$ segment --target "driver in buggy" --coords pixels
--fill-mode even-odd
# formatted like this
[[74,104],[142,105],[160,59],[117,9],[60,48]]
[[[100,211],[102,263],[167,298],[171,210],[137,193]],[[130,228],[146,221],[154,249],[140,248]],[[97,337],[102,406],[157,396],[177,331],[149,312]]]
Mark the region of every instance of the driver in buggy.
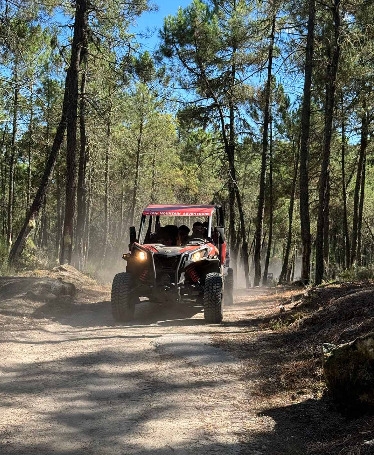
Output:
[[206,239],[207,235],[207,231],[202,222],[198,221],[196,221],[193,225],[192,229],[192,233],[190,237],[190,240],[198,238],[202,239]]

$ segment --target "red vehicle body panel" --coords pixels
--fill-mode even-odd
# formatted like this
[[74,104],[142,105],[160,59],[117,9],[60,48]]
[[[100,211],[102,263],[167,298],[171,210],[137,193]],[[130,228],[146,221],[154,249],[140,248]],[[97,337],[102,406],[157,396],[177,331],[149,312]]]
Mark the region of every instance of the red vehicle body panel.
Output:
[[151,244],[141,244],[143,245],[136,243],[134,244],[137,245],[138,245],[147,250],[153,253],[157,253],[159,251]]
[[[217,247],[211,243],[201,244],[200,246],[203,246],[208,247],[208,257],[216,257],[219,253],[219,251]],[[181,255],[182,254],[186,252],[192,252],[199,248],[199,246],[200,245],[187,245],[185,246],[181,246],[179,247]],[[153,253],[157,253],[159,252],[157,248],[156,249],[155,244],[141,244],[135,243],[135,245],[139,245],[138,246],[147,250]],[[172,249],[176,248],[174,245]],[[163,245],[161,246],[165,248]]]
[[223,243],[221,249],[221,256],[220,258],[221,264],[225,264],[226,259],[227,247],[226,243]]
[[[209,257],[213,257],[218,255],[219,251],[217,247],[211,243],[208,243],[202,246],[208,246],[208,255]],[[196,250],[196,245],[189,245],[181,247],[181,253],[187,252],[188,251],[192,251]]]

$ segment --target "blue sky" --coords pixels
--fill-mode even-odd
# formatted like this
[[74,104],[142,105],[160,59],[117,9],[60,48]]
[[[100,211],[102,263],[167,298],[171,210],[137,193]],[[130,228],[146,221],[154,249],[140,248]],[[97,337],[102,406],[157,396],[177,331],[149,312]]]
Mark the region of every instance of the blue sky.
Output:
[[162,27],[164,18],[169,15],[175,15],[179,8],[180,7],[184,8],[190,4],[193,0],[152,0],[158,7],[158,12],[145,13],[140,17],[138,19],[136,25],[133,29],[136,34],[145,33],[150,36],[147,38],[142,38],[141,40],[146,50],[151,52],[156,48],[158,40],[158,30]]

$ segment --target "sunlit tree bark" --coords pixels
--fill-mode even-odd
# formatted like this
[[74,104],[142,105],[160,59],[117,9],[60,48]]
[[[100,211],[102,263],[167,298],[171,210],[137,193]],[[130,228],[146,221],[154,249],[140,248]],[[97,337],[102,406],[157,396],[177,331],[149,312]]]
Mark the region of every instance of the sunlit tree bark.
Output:
[[330,191],[330,167],[331,141],[333,128],[336,82],[340,53],[340,0],[334,0],[331,8],[333,27],[332,40],[327,48],[328,58],[328,65],[326,71],[326,84],[325,95],[324,118],[324,132],[321,168],[319,182],[319,199],[316,242],[316,262],[315,283],[320,285],[324,277],[326,253],[328,250],[328,238]]

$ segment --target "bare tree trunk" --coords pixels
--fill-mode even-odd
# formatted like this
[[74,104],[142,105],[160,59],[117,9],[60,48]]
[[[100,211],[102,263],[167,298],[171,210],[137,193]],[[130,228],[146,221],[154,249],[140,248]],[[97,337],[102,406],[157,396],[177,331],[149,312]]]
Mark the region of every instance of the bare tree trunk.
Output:
[[7,223],[8,228],[7,231],[7,243],[10,252],[12,246],[13,238],[13,223],[14,201],[15,172],[16,156],[16,144],[17,128],[18,106],[18,101],[19,93],[17,72],[17,68],[16,66],[14,77],[15,86],[14,91],[13,110],[12,133],[10,152],[9,161],[9,173],[8,180],[9,178],[8,189],[8,200]]
[[266,156],[266,152],[264,149],[264,142],[263,145],[260,178],[259,187],[259,191],[257,211],[256,224],[255,235],[254,258],[254,286],[259,286],[261,278],[261,256],[262,240],[263,220],[265,193],[266,164],[267,160]]
[[121,200],[120,217],[119,238],[119,242],[122,247],[125,228],[124,222],[125,214],[125,172],[123,171],[121,172],[122,176],[121,181],[122,181],[121,190]]
[[74,28],[70,66],[67,72],[70,72],[69,83],[67,87],[69,103],[67,113],[67,139],[66,162],[66,181],[65,212],[62,242],[60,254],[60,263],[71,263],[72,255],[74,232],[74,220],[76,200],[77,172],[76,154],[77,152],[77,124],[79,69],[81,61],[85,54],[87,41],[86,36],[88,27],[87,20],[87,0],[76,0],[76,4]]
[[[343,212],[343,226],[344,248],[344,268],[348,268],[350,264],[350,243],[348,223],[347,198],[347,191],[345,162],[346,146],[345,123],[344,116],[344,112],[342,116],[341,139],[342,143],[341,152],[341,164],[342,186]],[[343,109],[343,96],[342,98],[342,111]]]
[[330,172],[327,176],[326,189],[326,205],[324,213],[324,218],[323,241],[323,261],[327,276],[330,276],[329,263],[330,239],[330,202],[329,204],[331,191],[330,186]]
[[[36,219],[42,206],[51,174],[59,151],[62,143],[66,126],[66,117],[63,107],[63,113],[55,137],[50,154],[47,161],[42,179],[39,185],[39,187],[32,204],[27,214],[26,218],[19,234],[9,254],[9,263],[14,264],[22,253],[26,240],[34,225]],[[64,100],[64,105],[66,104]]]
[[265,259],[264,269],[262,283],[263,285],[267,285],[268,276],[268,272],[270,260],[272,246],[273,230],[273,212],[274,208],[273,197],[273,168],[272,145],[272,131],[271,118],[270,120],[270,135],[269,158],[269,229],[268,242]]
[[[40,229],[39,242],[38,246],[42,248],[47,248],[48,244],[50,228],[50,220],[47,213],[47,194],[45,194],[42,204],[41,208],[40,225]],[[50,113],[51,105],[50,82],[47,85],[46,111],[47,115],[45,133],[45,142],[44,151],[45,149],[46,161],[48,158],[48,152],[50,147],[51,137],[50,139],[51,122]],[[56,248],[54,252],[49,251],[49,255],[52,257],[58,257],[59,245],[58,243],[60,238],[60,232],[61,231],[57,230],[56,235],[57,239],[54,239],[54,245],[56,245]],[[60,199],[57,194],[57,209],[56,218],[57,226],[59,225],[60,217],[60,213],[59,209]],[[30,193],[29,197],[28,206],[29,207],[31,203],[32,193],[30,186]],[[57,183],[58,177],[55,180]],[[30,173],[30,179],[31,177],[31,171]],[[58,186],[56,183],[56,188]]]
[[1,167],[1,178],[0,189],[1,201],[0,199],[1,214],[0,219],[2,220],[1,229],[1,234],[3,238],[6,238],[7,232],[7,224],[6,226],[7,218],[7,205],[6,192],[7,184],[6,186],[7,176],[7,165],[6,167],[8,156],[8,146],[6,142],[7,130],[7,124],[6,124],[2,134],[0,148],[1,146],[1,150],[4,150],[4,154],[0,163]]
[[[141,110],[140,115],[139,134],[138,132],[137,145],[136,155],[135,172],[134,183],[130,208],[129,219],[130,226],[133,226],[135,218],[135,213],[136,203],[138,195],[139,182],[140,176],[140,161],[142,148],[143,134],[144,123],[144,119],[143,104],[140,108]],[[144,97],[143,100],[144,102]]]
[[27,148],[28,157],[27,176],[27,184],[26,207],[26,212],[30,205],[31,197],[31,190],[32,170],[31,166],[32,162],[32,154],[34,134],[33,128],[34,118],[34,91],[33,80],[30,83],[30,103],[31,109],[30,107],[29,132],[29,138]]
[[43,248],[47,247],[48,241],[48,219],[46,211],[46,198],[45,196],[42,206],[41,210],[40,225],[40,229],[38,245],[39,247]]
[[[236,226],[236,214],[235,197],[235,193],[234,186],[235,184],[231,175],[229,172],[228,192],[229,206],[229,233],[230,243],[236,261],[239,249],[239,245]],[[226,152],[229,153],[231,152]]]
[[[357,250],[359,233],[360,205],[360,198],[361,190],[363,179],[365,158],[367,150],[368,140],[368,117],[366,111],[361,118],[361,137],[359,157],[357,167],[354,195],[353,220],[352,225],[352,232],[351,255],[350,264],[353,265],[358,259]],[[364,104],[364,110],[366,107]]]
[[56,178],[56,208],[57,214],[56,227],[55,250],[55,257],[58,258],[60,251],[62,234],[63,224],[63,218],[64,206],[62,194],[63,194],[63,181],[61,173],[57,173]]
[[[240,235],[242,239],[242,251],[245,275],[247,286],[249,286],[249,256],[243,207],[239,188],[237,183],[235,161],[236,136],[235,127],[235,113],[233,97],[229,97],[228,107],[229,109],[229,125],[226,124],[226,116],[223,110],[223,106],[217,96],[211,82],[207,76],[203,67],[201,67],[202,72],[201,77],[204,81],[206,86],[207,95],[213,99],[217,108],[224,147],[228,163],[228,177],[229,201],[230,205],[229,212],[229,227],[230,241],[235,263],[233,267],[237,266],[236,261],[239,251],[235,223],[235,216],[234,209],[236,200],[239,216],[239,223]],[[235,58],[233,58],[234,63],[232,64],[230,77],[231,81],[231,90],[236,86],[236,69]],[[236,56],[237,50],[235,45],[232,46],[232,57]],[[234,2],[234,8],[236,8],[236,2]],[[227,134],[227,128],[229,131]]]
[[[240,230],[240,235],[242,243],[242,258],[246,283],[246,288],[250,287],[249,272],[249,259],[248,244],[246,234],[244,211],[239,188],[237,183],[236,174],[235,164],[234,159],[235,151],[234,116],[234,112],[233,108],[230,108],[230,144],[229,146],[230,150],[229,154],[230,174],[232,178],[233,190],[239,214]],[[238,251],[234,252],[234,254],[237,255]]]
[[81,271],[85,264],[85,256],[84,251],[85,237],[84,239],[87,213],[87,201],[86,174],[88,159],[89,159],[86,129],[86,120],[85,116],[86,106],[86,99],[85,95],[86,85],[86,69],[82,72],[81,85],[81,94],[79,106],[80,145],[79,163],[78,170],[77,199],[77,216],[76,239],[76,250],[78,267]]
[[[65,90],[61,117],[52,146],[39,187],[32,204],[26,216],[24,223],[10,252],[8,260],[11,265],[16,262],[23,250],[27,237],[34,226],[35,222],[43,203],[50,177],[55,164],[58,153],[62,144],[67,124],[67,114],[71,105],[71,88],[74,83],[74,68],[76,64],[77,51],[76,46],[77,42],[77,38],[73,39],[72,52],[70,66],[67,72],[65,83]],[[82,11],[82,8],[78,8],[78,4],[85,4],[85,1],[81,0],[77,3],[77,10]],[[78,28],[77,19],[75,29]]]
[[261,169],[260,174],[259,190],[257,214],[256,220],[255,239],[254,264],[255,271],[254,282],[254,286],[259,286],[261,279],[261,254],[263,221],[265,201],[266,172],[268,147],[268,135],[270,119],[271,86],[272,78],[272,68],[275,33],[276,15],[273,13],[269,46],[268,53],[267,79],[265,91],[264,124],[263,124],[262,147]]
[[[87,187],[88,185],[87,192],[86,207],[86,211],[85,218],[86,220],[84,228],[84,249],[83,247],[84,255],[83,262],[86,264],[89,258],[90,242],[90,235],[91,231],[90,228],[91,224],[92,208],[92,189],[93,173],[92,166],[88,166]],[[88,151],[88,157],[90,154],[88,149]]]
[[246,284],[246,288],[250,288],[249,269],[249,257],[248,244],[246,234],[244,215],[244,212],[240,193],[239,188],[237,188],[236,195],[237,197],[239,213],[241,229],[242,245],[242,257]]
[[104,264],[106,259],[108,246],[109,226],[109,165],[109,158],[111,151],[111,122],[110,113],[109,111],[107,122],[107,145],[105,155],[105,162],[104,171],[105,185],[104,208],[104,228],[103,245],[102,264]]
[[297,179],[298,175],[299,159],[299,150],[295,153],[294,164],[294,170],[290,198],[290,203],[288,211],[288,229],[287,240],[284,255],[282,269],[279,277],[278,284],[281,284],[287,281],[289,262],[292,240],[293,210],[294,212],[295,195]]
[[[229,182],[232,193],[229,193],[231,215],[234,220],[234,202],[236,201],[237,208],[239,213],[239,217],[240,237],[235,235],[238,241],[237,244],[239,244],[239,239],[241,236],[242,248],[242,258],[246,283],[246,287],[250,287],[249,274],[249,261],[248,244],[246,234],[244,212],[239,187],[237,181],[235,163],[235,136],[234,113],[233,105],[230,102],[230,116],[229,139],[226,143],[226,152],[229,164],[230,182]],[[234,265],[237,266],[237,259],[239,251],[237,247],[234,250]],[[234,229],[232,225],[231,227],[232,231]],[[235,69],[233,69],[233,73],[235,73]]]
[[305,284],[309,283],[310,279],[311,243],[310,223],[309,202],[309,144],[310,128],[311,106],[311,93],[313,66],[314,42],[315,18],[315,0],[309,0],[309,15],[307,29],[307,36],[303,95],[301,118],[300,153],[300,205],[299,209],[300,213],[301,238],[302,244],[302,258],[301,279]]
[[330,171],[330,164],[331,144],[333,121],[333,113],[335,102],[335,97],[336,79],[340,54],[340,46],[339,42],[340,32],[340,0],[334,0],[334,5],[332,8],[334,31],[334,39],[330,48],[328,51],[332,53],[327,69],[326,78],[325,120],[324,129],[323,154],[319,184],[319,200],[316,241],[316,263],[315,282],[317,285],[321,283],[324,277],[325,270],[325,266],[324,262],[327,248],[326,244],[327,240],[329,203],[330,187],[329,189],[330,181],[329,175]]
[[156,202],[155,195],[156,197],[156,145],[155,145],[153,150],[152,163],[152,179],[151,188],[150,203],[153,204]]
[[362,262],[362,231],[363,211],[365,195],[365,191],[366,169],[366,156],[365,154],[364,159],[362,173],[362,177],[360,194],[359,213],[358,219],[357,238],[358,239],[357,244],[357,260],[359,266],[363,265]]

